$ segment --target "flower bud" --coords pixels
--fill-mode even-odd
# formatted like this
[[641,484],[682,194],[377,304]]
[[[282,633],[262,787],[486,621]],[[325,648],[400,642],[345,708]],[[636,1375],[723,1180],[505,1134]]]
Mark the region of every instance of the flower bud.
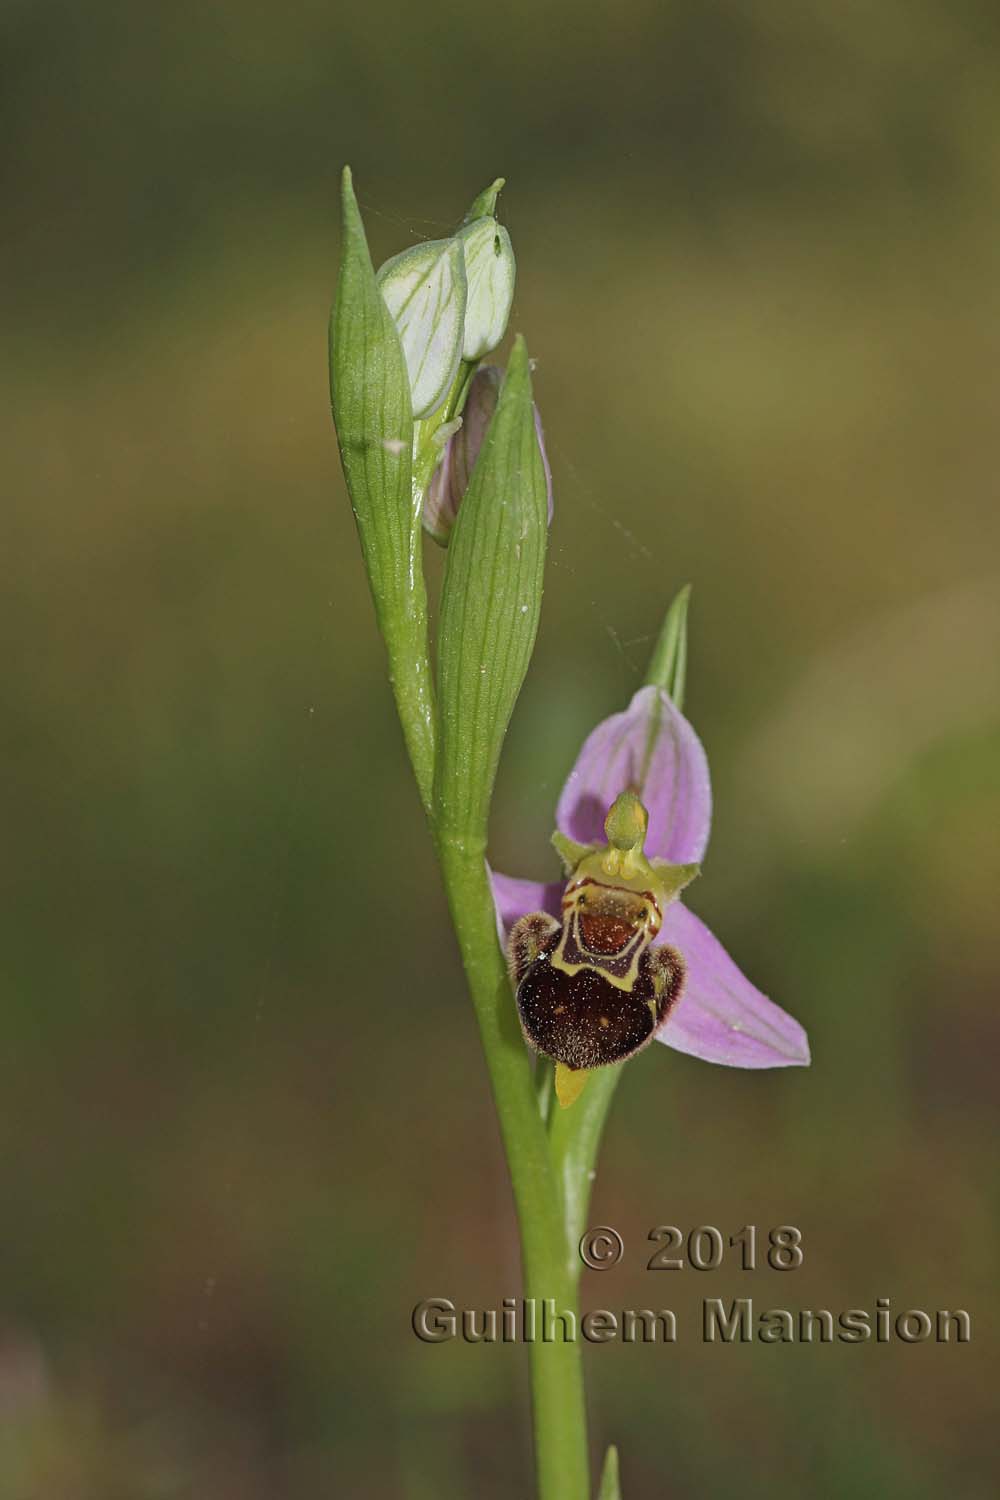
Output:
[[503,339],[512,305],[515,279],[515,260],[509,233],[491,216],[485,216],[465,225],[456,236],[462,243],[468,291],[462,355],[465,360],[474,361],[494,350]]
[[394,320],[402,346],[410,383],[414,419],[427,417],[441,405],[453,383],[461,360],[467,300],[467,284],[463,248],[457,237],[418,245],[393,257],[382,266],[376,276],[384,300]]
[[[441,460],[431,478],[424,501],[422,517],[424,527],[437,542],[446,546],[462,500],[468,487],[473,470],[498,402],[503,373],[497,366],[479,367],[472,379],[460,427],[447,438]],[[549,524],[552,520],[553,508],[551,472],[545,450],[542,428],[537,406],[533,406],[535,427],[546,483]]]

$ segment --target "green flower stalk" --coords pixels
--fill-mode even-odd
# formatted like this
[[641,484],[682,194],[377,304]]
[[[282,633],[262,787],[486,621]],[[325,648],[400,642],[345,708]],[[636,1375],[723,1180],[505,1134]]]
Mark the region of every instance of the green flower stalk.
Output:
[[[561,882],[517,879],[490,871],[485,857],[492,792],[506,731],[529,665],[539,621],[552,495],[525,342],[516,337],[504,372],[477,364],[504,338],[514,287],[514,251],[495,213],[501,178],[479,195],[454,236],[409,249],[374,270],[347,168],[343,180],[343,253],[330,331],[331,399],[339,446],[404,739],[430,826],[479,1029],[516,1203],[526,1296],[577,1311],[578,1254],[604,1121],[627,1058],[654,1039],[709,1060],[754,1069],[808,1062],[806,1037],[796,1022],[755,989],[678,896],[698,872],[706,848],[711,805],[707,759],[683,708],[688,592],[682,589],[668,612],[646,683],[625,711],[602,721],[588,738],[558,802],[554,843],[565,873]],[[538,1500],[592,1500],[580,1347],[574,1341],[530,1344]],[[435,653],[431,648],[422,560],[422,523],[448,548]],[[620,1500],[617,1450],[610,1448],[603,1466],[598,1500]]]

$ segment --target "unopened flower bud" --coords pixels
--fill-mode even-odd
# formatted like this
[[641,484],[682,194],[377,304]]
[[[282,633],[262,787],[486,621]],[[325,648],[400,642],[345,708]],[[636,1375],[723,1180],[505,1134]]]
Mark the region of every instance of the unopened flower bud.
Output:
[[[460,427],[447,439],[441,459],[430,480],[424,502],[422,517],[424,527],[437,542],[446,546],[462,500],[468,487],[473,470],[498,402],[503,373],[497,366],[479,367],[472,379]],[[540,418],[536,405],[534,409],[535,429],[546,481],[548,504],[548,519],[551,524],[553,509],[551,470],[546,455]]]
[[395,322],[405,358],[410,383],[413,418],[425,418],[440,406],[452,386],[462,355],[467,298],[467,286],[463,248],[457,237],[418,245],[395,256],[382,266],[377,277],[382,295]]

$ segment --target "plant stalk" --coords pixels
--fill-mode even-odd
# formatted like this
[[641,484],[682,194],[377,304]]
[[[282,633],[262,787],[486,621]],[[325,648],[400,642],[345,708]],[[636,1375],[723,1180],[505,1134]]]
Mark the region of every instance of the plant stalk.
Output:
[[410,595],[398,611],[383,613],[379,623],[387,651],[390,683],[423,808],[428,817],[432,816],[433,790],[436,744],[436,715],[434,686],[428,658],[428,620],[426,591],[421,567],[413,569]]
[[[577,1279],[567,1260],[561,1196],[553,1171],[548,1140],[538,1106],[531,1064],[517,1025],[510,984],[498,942],[495,910],[482,846],[475,848],[439,833],[437,846],[451,913],[479,1025],[514,1196],[520,1234],[526,1299],[535,1299],[541,1317],[542,1299],[553,1298],[556,1313],[570,1312],[578,1324]],[[589,1500],[590,1481],[581,1349],[578,1341],[536,1342],[529,1344],[539,1500]]]

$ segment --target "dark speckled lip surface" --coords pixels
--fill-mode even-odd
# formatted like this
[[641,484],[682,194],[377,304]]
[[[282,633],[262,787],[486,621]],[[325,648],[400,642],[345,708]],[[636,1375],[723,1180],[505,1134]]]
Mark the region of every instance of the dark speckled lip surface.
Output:
[[517,1001],[522,1027],[529,1043],[541,1052],[573,1069],[598,1067],[618,1062],[635,1053],[649,1042],[677,996],[683,980],[683,969],[678,959],[674,981],[666,985],[656,1005],[656,1019],[650,1002],[656,1000],[649,954],[641,956],[639,978],[630,991],[617,988],[595,969],[585,968],[571,975],[553,967],[550,956],[559,941],[559,934],[554,934],[548,951],[535,960],[517,987]]

